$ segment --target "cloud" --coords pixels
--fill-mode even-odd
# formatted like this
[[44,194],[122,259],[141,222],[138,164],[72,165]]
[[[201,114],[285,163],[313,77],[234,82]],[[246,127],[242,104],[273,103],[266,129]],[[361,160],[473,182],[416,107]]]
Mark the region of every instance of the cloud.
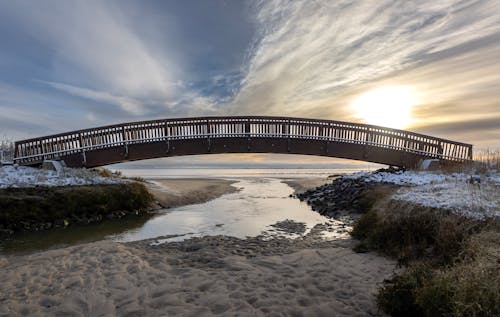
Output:
[[127,112],[135,115],[139,115],[144,113],[144,107],[139,101],[132,98],[121,96],[114,95],[108,92],[92,90],[92,89],[83,88],[65,84],[52,82],[43,82],[52,87],[70,94],[95,101],[105,103],[116,105],[120,107]]
[[175,62],[169,60],[168,56],[155,56],[153,51],[146,43],[142,42],[137,33],[127,25],[126,19],[118,8],[101,1],[50,1],[39,5],[37,8],[31,8],[29,17],[36,26],[38,35],[55,50],[53,60],[56,77],[67,79],[70,83],[75,79],[70,72],[77,71],[78,76],[84,77],[87,82],[91,81],[102,90],[108,91],[114,94],[139,97],[144,96],[169,96],[177,80],[176,75]]
[[425,62],[432,55],[493,34],[500,30],[499,16],[500,8],[495,1],[362,1],[267,1],[261,1],[254,7],[260,36],[248,59],[248,69],[233,103],[239,112],[265,114],[300,114],[307,115],[316,108],[323,108],[323,114],[331,115],[334,98],[346,89],[358,86],[417,64]]

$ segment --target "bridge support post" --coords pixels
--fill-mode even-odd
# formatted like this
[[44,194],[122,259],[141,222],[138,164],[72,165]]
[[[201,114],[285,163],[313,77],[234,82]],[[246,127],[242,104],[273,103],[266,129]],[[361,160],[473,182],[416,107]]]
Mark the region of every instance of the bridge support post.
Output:
[[87,163],[86,155],[85,151],[82,151],[82,166],[85,167],[86,167]]
[[81,132],[79,132],[78,135],[79,144],[81,149],[82,159],[82,166],[85,167],[86,167],[86,163],[87,163],[85,151],[83,143],[83,140]]
[[164,124],[164,136],[166,144],[167,149],[166,150],[166,154],[169,154],[170,152],[170,136],[169,129],[167,121],[165,121]]
[[288,119],[286,124],[285,127],[286,134],[287,140],[287,151],[289,154],[290,150],[290,138],[291,124],[290,126],[291,121]]
[[250,122],[248,118],[245,124],[245,133],[247,137],[247,151],[250,152],[251,150],[251,134],[250,136],[251,129]]
[[207,131],[207,152],[210,153],[211,151],[211,130],[209,120],[206,121]]
[[122,134],[122,140],[124,147],[124,157],[126,160],[129,156],[128,142],[127,139],[125,131],[125,127],[123,126],[121,130]]

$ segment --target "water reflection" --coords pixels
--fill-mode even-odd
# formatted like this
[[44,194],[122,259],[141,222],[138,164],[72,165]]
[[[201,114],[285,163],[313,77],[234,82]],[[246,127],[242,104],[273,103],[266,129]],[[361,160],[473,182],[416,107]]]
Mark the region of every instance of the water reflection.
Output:
[[59,228],[37,232],[22,232],[11,235],[0,237],[0,254],[21,254],[50,249],[64,247],[72,245],[102,240],[110,236],[114,236],[121,233],[141,227],[148,220],[153,216],[147,214],[146,216],[134,217],[114,220],[110,220],[97,224],[93,224],[82,226],[77,226],[66,228]]
[[249,236],[255,236],[272,229],[270,225],[286,219],[305,223],[307,227],[306,233],[315,225],[321,223],[333,223],[333,221],[311,210],[308,205],[288,196],[293,193],[292,188],[277,179],[244,179],[235,184],[241,191],[229,194],[203,204],[193,205],[170,209],[148,221],[140,228],[128,231],[114,237],[115,241],[133,241],[169,235],[183,235],[173,239],[177,241],[189,238],[193,236],[214,235],[228,235],[243,238]]
[[[31,253],[37,251],[106,239],[124,242],[174,235],[180,235],[167,241],[177,241],[187,239],[194,236],[215,235],[227,235],[243,238],[249,236],[256,236],[266,231],[270,234],[284,235],[274,229],[269,225],[288,219],[306,224],[306,234],[315,224],[328,223],[334,230],[324,236],[332,238],[345,237],[347,233],[342,223],[333,221],[311,210],[307,204],[301,202],[297,199],[288,197],[294,190],[276,178],[248,178],[239,180],[234,186],[241,188],[239,192],[226,195],[205,203],[162,210],[161,214],[108,221],[98,224],[49,230],[41,232],[21,233],[1,238],[0,245],[0,254],[10,254]],[[166,239],[157,239],[161,241]]]

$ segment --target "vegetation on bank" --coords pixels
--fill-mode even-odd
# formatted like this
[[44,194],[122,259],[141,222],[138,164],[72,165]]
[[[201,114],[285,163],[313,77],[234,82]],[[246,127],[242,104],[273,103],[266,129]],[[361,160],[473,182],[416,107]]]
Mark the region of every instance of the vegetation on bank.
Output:
[[14,188],[0,189],[0,230],[9,233],[25,230],[38,230],[49,229],[53,227],[63,227],[74,224],[85,224],[102,221],[107,218],[120,218],[127,215],[145,213],[154,199],[143,184],[135,182],[127,182],[128,183],[84,186]]
[[500,221],[496,219],[485,221],[472,220],[440,210],[388,199],[382,196],[357,220],[351,235],[361,241],[356,250],[361,252],[373,250],[398,259],[399,263],[407,267],[403,273],[385,281],[377,296],[377,302],[380,308],[393,316],[500,316],[500,249]]
[[0,165],[1,167],[3,161],[12,161],[14,156],[14,142],[5,138],[0,138]]

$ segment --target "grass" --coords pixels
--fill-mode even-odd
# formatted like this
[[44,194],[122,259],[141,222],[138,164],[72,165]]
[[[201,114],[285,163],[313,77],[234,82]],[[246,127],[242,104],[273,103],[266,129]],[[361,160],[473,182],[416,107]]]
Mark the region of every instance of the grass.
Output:
[[489,149],[483,149],[474,152],[474,159],[472,162],[456,164],[457,163],[446,163],[442,165],[440,170],[447,173],[456,173],[479,174],[484,174],[488,172],[495,171],[500,171],[500,149],[495,150]]
[[500,237],[497,231],[486,230],[476,234],[472,235],[463,249],[462,257],[457,257],[455,263],[442,266],[431,265],[429,261],[413,262],[403,274],[395,276],[380,289],[377,298],[377,302],[380,308],[393,316],[450,316],[465,317],[470,316],[483,317],[500,315],[500,287],[499,278],[500,270],[498,264],[498,248]]
[[143,184],[131,183],[120,184],[64,187],[11,188],[0,190],[0,226],[12,231],[27,230],[40,228],[39,224],[44,224],[48,227],[52,227],[63,221],[69,223],[80,223],[100,221],[118,212],[122,215],[145,211],[154,200]]
[[147,180],[142,177],[134,176],[136,177],[125,177],[122,173],[121,171],[112,171],[106,168],[102,167],[98,167],[93,169],[99,176],[107,178],[120,178],[132,180],[136,182],[148,183],[147,182]]
[[355,250],[363,252],[373,250],[398,259],[400,264],[407,268],[404,272],[384,282],[384,286],[380,288],[377,297],[377,303],[382,310],[394,316],[500,316],[500,265],[500,221],[493,219],[486,221],[473,220],[439,210],[388,199],[380,199],[372,208],[361,216],[353,228],[351,235],[361,241]]
[[0,161],[12,161],[14,156],[14,143],[6,138],[1,138],[0,136]]
[[432,208],[417,206],[407,202],[395,201],[388,201],[383,209],[374,208],[362,215],[353,228],[351,235],[361,241],[356,250],[375,250],[386,255],[397,258],[402,263],[406,263],[426,257],[439,264],[449,264],[461,252],[463,245],[471,234],[480,231],[485,223],[479,221],[467,219],[463,217]]
[[475,155],[475,160],[480,169],[485,170],[490,170],[494,169],[495,170],[500,171],[500,149],[494,150],[490,149],[486,149],[484,150],[478,151]]
[[121,171],[114,171],[114,172],[106,168],[102,167],[98,167],[93,169],[92,170],[96,172],[99,176],[107,178],[120,177],[122,177],[122,175]]

